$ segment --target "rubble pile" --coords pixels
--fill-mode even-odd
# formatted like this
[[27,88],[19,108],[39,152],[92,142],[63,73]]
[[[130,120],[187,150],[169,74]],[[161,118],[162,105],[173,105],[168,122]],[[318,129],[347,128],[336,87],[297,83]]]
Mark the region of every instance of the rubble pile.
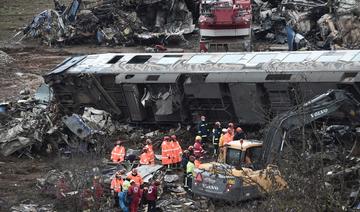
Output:
[[0,67],[3,66],[8,65],[6,64],[11,64],[14,60],[13,58],[4,52],[0,50]]
[[70,4],[66,6],[62,4],[57,0],[54,0],[55,4],[55,8],[46,10],[35,16],[33,20],[23,31],[26,38],[39,38],[48,45],[61,44],[81,43],[88,42],[111,45],[124,45],[128,46],[137,43],[153,43],[160,44],[164,42],[168,39],[177,39],[184,40],[183,34],[191,33],[194,29],[193,21],[193,17],[184,0],[167,1],[165,0],[141,0],[132,1],[110,0],[72,0]]
[[[49,103],[49,94],[41,94],[41,92],[37,92],[33,98],[29,96],[29,92],[24,90],[21,95],[24,99],[14,102],[1,103],[0,106],[0,142],[0,153],[4,156],[8,156],[16,152],[20,154],[19,156],[25,155],[32,158],[31,153],[34,152],[42,154],[55,152],[67,155],[73,153],[83,153],[88,152],[90,148],[97,153],[103,153],[111,148],[115,140],[120,138],[128,142],[134,148],[142,148],[143,142],[145,138],[152,138],[155,149],[160,149],[161,142],[163,137],[167,131],[153,130],[142,128],[137,128],[112,119],[111,115],[105,111],[99,110],[92,108],[85,108],[82,115],[75,114],[69,115],[63,115],[59,113],[57,106]],[[180,135],[187,135],[190,133],[186,130],[182,130],[181,126],[176,129],[171,129],[169,133]],[[46,92],[46,88],[41,85],[39,91]]]
[[11,207],[10,210],[13,212],[33,212],[37,211],[46,212],[50,212],[57,211],[54,209],[54,205],[52,204],[41,205],[33,203],[23,203],[19,205]]
[[316,0],[295,0],[269,1],[255,0],[253,5],[254,11],[254,32],[257,39],[264,38],[270,43],[283,44],[288,43],[288,50],[336,49],[355,49],[360,47],[360,0],[340,0],[336,1]]

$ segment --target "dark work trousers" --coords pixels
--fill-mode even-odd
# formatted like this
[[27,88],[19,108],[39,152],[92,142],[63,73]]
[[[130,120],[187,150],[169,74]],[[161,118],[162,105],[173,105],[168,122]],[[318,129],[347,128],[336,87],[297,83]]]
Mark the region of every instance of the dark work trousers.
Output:
[[202,142],[202,146],[204,150],[207,150],[208,146],[208,138],[206,137],[202,137],[201,144]]
[[114,202],[114,207],[117,207],[118,209],[119,205],[119,199],[118,192],[114,192],[114,198],[115,204]]
[[156,212],[156,200],[149,200],[147,201],[148,205],[148,212]]

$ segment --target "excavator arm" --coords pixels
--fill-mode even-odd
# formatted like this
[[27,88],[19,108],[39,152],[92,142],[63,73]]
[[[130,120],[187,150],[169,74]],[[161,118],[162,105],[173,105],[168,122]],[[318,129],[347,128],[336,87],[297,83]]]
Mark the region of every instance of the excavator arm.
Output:
[[279,115],[274,118],[266,130],[263,145],[261,157],[261,163],[264,167],[268,164],[274,163],[274,161],[279,155],[283,148],[286,137],[287,134],[293,130],[297,129],[318,119],[337,111],[341,107],[345,105],[351,106],[353,110],[346,111],[354,116],[354,112],[359,108],[360,104],[351,94],[341,90],[329,90],[328,92],[320,95],[288,112]]

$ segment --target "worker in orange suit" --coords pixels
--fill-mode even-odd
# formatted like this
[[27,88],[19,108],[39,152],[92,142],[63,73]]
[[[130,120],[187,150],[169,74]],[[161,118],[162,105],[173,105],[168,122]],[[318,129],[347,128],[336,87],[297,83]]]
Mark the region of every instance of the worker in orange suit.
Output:
[[162,164],[168,166],[169,169],[172,162],[172,149],[170,141],[170,137],[166,136],[165,136],[162,143],[161,147],[162,153]]
[[143,179],[140,175],[136,169],[133,169],[131,173],[129,174],[128,174],[127,178],[129,178],[129,179],[134,181],[138,186],[141,186],[143,183]]
[[111,193],[114,198],[115,203],[114,206],[115,207],[119,207],[119,198],[118,194],[121,192],[122,184],[123,184],[122,173],[121,171],[117,171],[115,174],[115,177],[112,179],[110,189],[111,189]]
[[224,134],[223,139],[223,146],[232,141],[233,141],[234,135],[234,131],[233,129],[229,127],[227,130],[227,133]]
[[172,135],[171,138],[173,142],[173,146],[174,158],[174,162],[177,166],[178,165],[181,163],[182,157],[182,149],[177,139],[176,135]]
[[228,131],[232,131],[232,134],[234,134],[235,128],[234,124],[230,122],[229,124],[228,122]]
[[139,163],[142,165],[146,165],[150,164],[150,156],[148,152],[147,148],[144,147],[142,150],[142,154],[140,155],[140,159]]
[[111,153],[111,160],[115,163],[122,163],[120,162],[124,161],[126,152],[125,149],[124,145],[123,147],[123,142],[119,140],[116,142],[116,146],[113,149]]
[[146,139],[146,144],[145,148],[147,149],[150,159],[150,164],[155,164],[155,154],[153,148],[152,141],[150,139]]
[[224,148],[225,140],[225,136],[228,132],[228,128],[223,128],[222,131],[222,133],[219,140],[219,152],[218,161],[220,162],[224,162]]

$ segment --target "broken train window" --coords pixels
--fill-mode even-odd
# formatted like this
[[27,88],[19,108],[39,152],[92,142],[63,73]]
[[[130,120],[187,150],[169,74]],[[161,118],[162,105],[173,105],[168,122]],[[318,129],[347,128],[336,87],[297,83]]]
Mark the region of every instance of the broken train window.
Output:
[[127,62],[129,64],[143,64],[149,60],[152,56],[150,55],[136,55]]
[[180,93],[176,85],[160,85],[156,84],[158,85],[149,85],[144,88],[144,92],[142,98],[141,97],[141,102],[144,107],[152,107],[154,110],[155,115],[169,115],[174,113],[179,110],[181,105],[180,101],[181,97]]

